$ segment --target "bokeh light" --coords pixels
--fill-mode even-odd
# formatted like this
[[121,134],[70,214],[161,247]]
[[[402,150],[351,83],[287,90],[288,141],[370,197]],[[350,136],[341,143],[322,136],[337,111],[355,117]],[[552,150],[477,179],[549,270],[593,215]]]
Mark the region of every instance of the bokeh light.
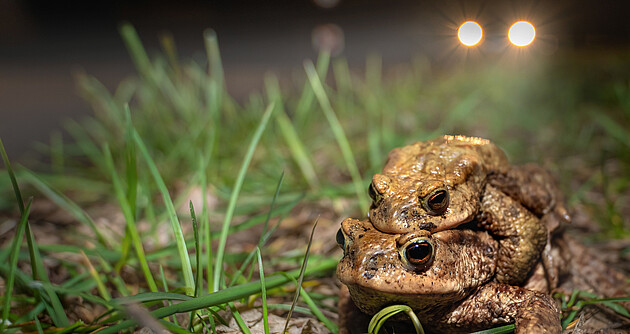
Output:
[[333,8],[337,6],[341,0],[313,0],[313,1],[317,6],[328,9]]
[[520,21],[513,24],[510,28],[508,33],[508,37],[511,43],[517,46],[521,47],[526,46],[532,43],[535,38],[536,33],[534,26],[530,23],[526,21]]
[[482,31],[481,26],[477,23],[473,21],[467,21],[461,25],[458,31],[458,37],[461,43],[467,46],[473,46],[479,43],[482,37]]
[[345,46],[345,40],[342,28],[334,24],[320,24],[314,28],[311,35],[313,48],[318,52],[324,51],[329,53],[334,56],[342,53]]

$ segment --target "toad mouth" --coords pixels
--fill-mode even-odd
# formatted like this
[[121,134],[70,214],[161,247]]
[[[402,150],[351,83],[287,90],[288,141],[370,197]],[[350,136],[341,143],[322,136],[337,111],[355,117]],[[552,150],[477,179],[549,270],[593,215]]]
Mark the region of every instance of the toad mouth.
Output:
[[431,230],[432,233],[446,230],[453,229],[463,224],[470,222],[474,217],[474,212],[471,210],[465,210],[456,215],[454,215],[445,220],[440,222],[439,225],[431,224],[433,227]]

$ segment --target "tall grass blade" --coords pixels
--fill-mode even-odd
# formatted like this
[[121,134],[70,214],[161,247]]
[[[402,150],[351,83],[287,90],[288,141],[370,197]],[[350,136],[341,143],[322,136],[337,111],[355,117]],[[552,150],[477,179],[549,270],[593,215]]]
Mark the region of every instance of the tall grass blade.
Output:
[[[274,211],[276,201],[277,201],[284,178],[284,172],[283,172],[277,184],[276,190],[273,198],[270,205],[270,208],[263,226],[263,229],[257,247],[261,248],[265,245],[267,241],[280,224],[281,220],[269,231],[269,222],[271,218]],[[229,286],[233,286],[242,276],[242,274],[253,258],[256,250],[255,249],[251,252],[250,252],[239,269],[233,276]]]
[[142,242],[139,233],[137,229],[134,211],[130,202],[128,203],[129,195],[125,196],[125,195],[120,178],[116,172],[112,156],[107,143],[104,147],[104,156],[107,166],[110,171],[113,187],[122,212],[127,223],[126,228],[127,233],[136,251],[136,254],[149,289],[154,292],[158,291],[156,284],[147,262]]
[[211,29],[204,30],[204,38],[209,67],[209,75],[222,89],[224,85],[224,75],[222,63],[218,43],[218,39],[215,31]]
[[[48,277],[45,270],[38,247],[35,241],[34,236],[29,224],[27,222],[26,227],[26,235],[31,265],[32,275],[33,279],[48,281]],[[24,215],[25,211],[24,203],[22,195],[9,159],[1,139],[0,140],[0,154],[8,173],[13,189],[18,206],[21,215]]]
[[[300,129],[304,129],[307,118],[312,107],[315,96],[314,95],[314,91],[311,84],[308,81],[304,83],[304,87],[295,111],[295,120],[294,124]],[[325,80],[330,62],[330,52],[322,52],[318,55],[317,64],[317,75]]]
[[[189,201],[189,205],[193,228],[195,248],[196,270],[195,288],[194,293],[194,297],[198,297],[202,289],[202,283],[203,267],[201,261],[201,251],[200,242],[197,219],[192,201]],[[193,326],[193,321],[197,316],[197,312],[194,311],[190,313],[189,330],[192,330]]]
[[137,210],[137,190],[138,186],[137,163],[137,159],[135,147],[133,143],[133,133],[134,129],[132,124],[129,106],[127,103],[124,108],[125,112],[126,129],[125,136],[125,160],[126,164],[127,200],[130,206],[132,216],[136,218]]
[[165,54],[169,64],[173,70],[176,77],[181,77],[181,72],[179,58],[177,53],[177,49],[175,44],[175,40],[172,33],[168,32],[163,34],[162,34],[160,39],[160,43]]
[[96,283],[97,285],[97,289],[99,293],[104,300],[108,301],[112,299],[105,285],[100,276],[99,272],[96,270],[87,256],[82,250],[81,252],[82,256],[90,274]]
[[138,70],[142,76],[146,79],[151,78],[151,63],[148,56],[136,31],[131,24],[125,23],[120,26],[120,33],[126,46],[135,65]]
[[213,277],[212,254],[212,238],[210,230],[210,224],[208,211],[207,196],[208,192],[207,187],[207,183],[206,172],[208,160],[202,160],[200,162],[199,178],[201,185],[202,199],[203,197],[202,206],[202,226],[204,234],[203,240],[206,253],[206,266],[207,288],[207,292],[210,293],[213,285],[211,281]]
[[225,218],[223,223],[218,245],[214,272],[213,285],[213,292],[218,291],[223,267],[223,260],[228,232],[231,220],[235,210],[236,202],[248,168],[254,153],[256,147],[264,131],[274,109],[274,104],[272,103],[267,108],[262,117],[253,137],[250,142],[249,147],[234,185],[228,205]]
[[151,157],[146,146],[135,129],[133,133],[134,140],[138,146],[138,147],[161,194],[168,214],[172,229],[174,234],[181,265],[187,293],[193,294],[194,290],[194,280],[192,270],[184,237],[173,203],[167,188],[159,172],[155,163]]
[[2,311],[2,317],[0,325],[0,334],[4,330],[8,322],[11,304],[11,300],[12,296],[15,278],[15,273],[17,269],[17,265],[20,246],[21,245],[26,227],[32,199],[29,199],[16,230],[16,233],[12,241],[10,256],[10,263],[8,276],[6,280],[6,285],[4,289],[4,303]]
[[[7,169],[21,214],[22,219],[25,221],[23,227],[26,232],[27,242],[33,275],[33,279],[38,279],[43,281],[45,286],[49,286],[50,283],[43,264],[37,243],[35,241],[34,236],[28,222],[28,214],[27,209],[30,210],[30,204],[33,199],[29,199],[28,207],[25,207],[19,186],[2,142],[0,138],[0,154]],[[65,326],[69,323],[56,293],[52,292],[48,292],[50,304],[46,303],[46,308],[54,323],[58,326]],[[23,231],[21,232],[20,237],[13,240],[18,242],[17,249],[12,249],[17,253],[11,256],[16,256],[19,251],[19,243],[21,243]],[[2,326],[6,325],[7,317],[2,316]],[[17,272],[13,271],[10,275],[14,279]],[[38,298],[42,297],[40,292],[34,293]],[[17,263],[15,261],[15,265],[10,267],[9,270],[14,270]],[[7,292],[7,298],[10,303],[10,294]],[[8,312],[8,307],[2,310]]]
[[277,78],[274,76],[266,76],[265,85],[269,101],[274,102],[278,110],[276,113],[276,121],[285,140],[293,156],[294,160],[298,166],[308,184],[311,189],[316,189],[319,185],[319,181],[308,153],[304,145],[291,121],[285,111],[282,102],[282,98]]
[[362,213],[368,211],[369,203],[362,180],[348,140],[344,132],[341,124],[336,116],[317,73],[312,62],[306,61],[304,65],[309,81],[332,130],[344,158],[346,165],[351,176]]
[[199,226],[197,222],[197,218],[192,201],[189,201],[189,205],[192,222],[193,226],[194,240],[195,245],[196,267],[196,271],[197,273],[195,283],[196,281],[194,296],[198,297],[200,292],[202,288],[201,283],[202,285],[202,281],[203,267],[201,261],[201,252],[199,232]]
[[267,300],[267,296],[265,284],[265,278],[262,259],[260,248],[256,246],[256,251],[258,262],[258,267],[261,285],[262,310],[263,321],[264,331],[265,334],[269,334],[269,323],[268,319]]
[[290,320],[295,306],[300,295],[302,285],[308,262],[309,255],[316,226],[317,226],[318,220],[316,220],[313,226],[307,247],[306,252],[305,250],[304,260],[301,267],[296,286],[296,292],[292,304],[292,306],[288,313],[284,328],[282,333],[285,333],[289,325]]

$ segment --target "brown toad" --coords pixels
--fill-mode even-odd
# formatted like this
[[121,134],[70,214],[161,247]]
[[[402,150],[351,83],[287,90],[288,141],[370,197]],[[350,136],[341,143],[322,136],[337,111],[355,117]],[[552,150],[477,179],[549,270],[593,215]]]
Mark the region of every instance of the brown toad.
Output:
[[561,331],[559,310],[548,294],[494,281],[497,260],[496,251],[499,245],[487,232],[457,229],[441,231],[436,233],[420,230],[403,234],[388,234],[376,230],[370,222],[347,218],[343,223],[338,235],[338,241],[344,250],[344,256],[337,266],[337,274],[342,283],[346,285],[353,302],[349,300],[347,293],[342,295],[340,301],[341,333],[364,332],[366,323],[363,315],[356,308],[370,315],[389,305],[404,304],[411,306],[425,328],[438,332],[469,332],[515,321],[516,333],[557,333]]
[[433,140],[422,142],[392,150],[381,174],[374,175],[369,191],[373,201],[369,211],[369,219],[376,228],[382,232],[395,234],[425,231],[437,232],[455,228],[469,222],[483,227],[499,240],[500,246],[498,257],[497,279],[502,283],[519,284],[525,280],[545,246],[549,233],[562,222],[568,222],[569,218],[561,197],[551,177],[544,169],[532,164],[517,166],[510,165],[504,153],[497,146],[485,139],[460,136],[444,136]]

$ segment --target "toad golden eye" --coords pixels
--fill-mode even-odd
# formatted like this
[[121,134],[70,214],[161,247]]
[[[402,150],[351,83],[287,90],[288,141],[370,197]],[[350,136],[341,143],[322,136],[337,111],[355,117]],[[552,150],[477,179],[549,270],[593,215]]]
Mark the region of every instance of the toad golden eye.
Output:
[[428,263],[432,260],[434,252],[434,248],[432,244],[429,240],[425,239],[420,239],[410,243],[405,247],[404,252],[405,257],[409,263],[415,266],[424,265]]
[[432,192],[422,200],[423,206],[428,213],[432,215],[440,215],[444,213],[448,207],[449,203],[449,194],[447,190],[443,188],[441,188]]

